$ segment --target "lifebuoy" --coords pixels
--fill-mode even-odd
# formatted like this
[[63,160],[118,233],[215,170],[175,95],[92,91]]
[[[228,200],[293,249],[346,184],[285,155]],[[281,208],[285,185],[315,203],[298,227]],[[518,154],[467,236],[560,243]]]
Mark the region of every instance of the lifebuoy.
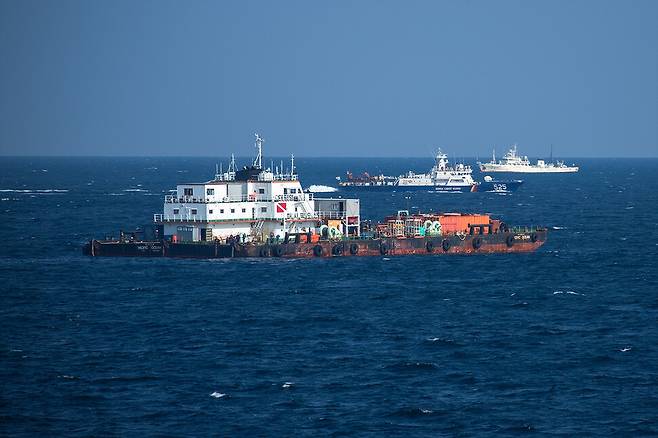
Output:
[[332,250],[333,255],[338,256],[342,255],[343,253],[343,246],[340,244],[338,244],[334,246]]
[[538,242],[537,241],[539,237],[537,234],[538,233],[533,232],[532,234],[531,232],[530,239],[532,243]]
[[479,237],[475,237],[472,242],[472,248],[476,250],[480,248],[482,244],[482,239]]
[[282,247],[280,246],[275,246],[272,250],[273,255],[276,257],[281,257],[284,253],[284,251]]
[[269,249],[267,246],[263,246],[262,248],[261,246],[259,253],[260,257],[268,257],[269,255]]
[[313,254],[317,257],[322,256],[323,253],[323,249],[321,245],[315,245],[313,249]]
[[450,249],[451,245],[450,241],[446,239],[445,238],[442,242],[442,248],[444,252],[446,252]]
[[426,248],[427,252],[432,253],[434,249],[434,243],[432,241],[428,241],[426,244]]
[[380,251],[381,255],[386,255],[388,252],[388,248],[387,244],[382,242],[380,245]]
[[356,243],[352,243],[349,248],[349,251],[351,255],[357,255],[359,251],[359,247]]
[[513,234],[509,234],[506,238],[505,242],[506,242],[507,247],[511,247],[510,248],[514,245],[515,242],[515,238]]

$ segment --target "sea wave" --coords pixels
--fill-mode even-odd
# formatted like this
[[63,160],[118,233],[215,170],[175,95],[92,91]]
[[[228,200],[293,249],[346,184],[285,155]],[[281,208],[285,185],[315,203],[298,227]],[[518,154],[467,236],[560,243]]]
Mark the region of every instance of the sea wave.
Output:
[[335,192],[339,189],[333,187],[322,185],[310,185],[307,190],[310,192],[315,193],[324,193]]
[[24,193],[31,194],[52,193],[64,193],[69,192],[69,190],[63,189],[0,189],[0,192],[13,193]]

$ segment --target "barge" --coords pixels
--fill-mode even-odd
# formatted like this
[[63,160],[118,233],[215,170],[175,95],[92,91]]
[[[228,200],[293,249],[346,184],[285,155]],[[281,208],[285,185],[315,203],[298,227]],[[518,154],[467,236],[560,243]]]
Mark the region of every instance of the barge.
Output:
[[289,167],[264,168],[262,164],[262,138],[256,134],[257,155],[252,165],[237,171],[233,158],[226,173],[216,172],[215,179],[202,183],[179,184],[171,194],[165,196],[163,214],[154,214],[153,223],[133,233],[120,232],[118,238],[93,239],[84,245],[83,253],[93,257],[110,256],[204,258],[274,257],[279,258],[421,255],[444,254],[475,254],[531,252],[543,245],[547,238],[547,230],[542,227],[511,227],[487,214],[398,212],[375,224],[361,220],[359,199],[319,198],[302,190],[292,156]]

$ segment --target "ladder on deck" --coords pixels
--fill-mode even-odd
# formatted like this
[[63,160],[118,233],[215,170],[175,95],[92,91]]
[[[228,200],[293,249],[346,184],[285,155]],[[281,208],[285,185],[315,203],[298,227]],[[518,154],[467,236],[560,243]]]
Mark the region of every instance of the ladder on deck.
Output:
[[260,220],[255,223],[256,224],[252,227],[252,231],[251,231],[253,239],[262,241],[263,240],[263,236],[262,235],[263,231],[264,221]]

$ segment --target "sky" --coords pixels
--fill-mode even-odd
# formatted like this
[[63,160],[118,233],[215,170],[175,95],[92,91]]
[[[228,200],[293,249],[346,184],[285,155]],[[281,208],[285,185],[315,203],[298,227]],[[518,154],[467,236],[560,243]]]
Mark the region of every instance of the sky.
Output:
[[438,147],[456,156],[487,156],[514,143],[528,156],[546,156],[552,144],[557,157],[658,157],[658,0],[448,1],[346,1],[176,1],[0,0],[0,155],[225,156],[229,154],[252,155],[255,131],[265,138],[266,155],[329,156],[429,156]]

